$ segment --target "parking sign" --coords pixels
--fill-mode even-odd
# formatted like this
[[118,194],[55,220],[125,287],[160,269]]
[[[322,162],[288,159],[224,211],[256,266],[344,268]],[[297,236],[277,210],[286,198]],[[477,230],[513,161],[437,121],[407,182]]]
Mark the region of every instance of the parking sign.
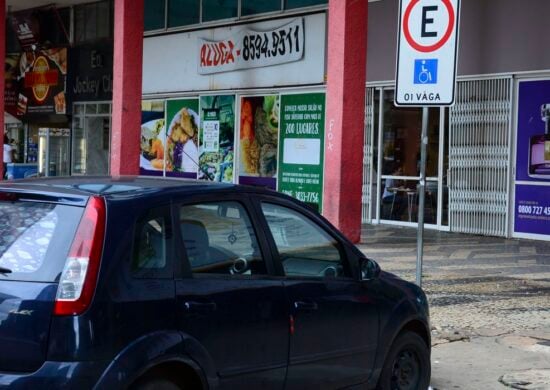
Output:
[[454,104],[458,39],[459,5],[460,0],[400,0],[400,7],[396,81],[395,106],[449,106]]

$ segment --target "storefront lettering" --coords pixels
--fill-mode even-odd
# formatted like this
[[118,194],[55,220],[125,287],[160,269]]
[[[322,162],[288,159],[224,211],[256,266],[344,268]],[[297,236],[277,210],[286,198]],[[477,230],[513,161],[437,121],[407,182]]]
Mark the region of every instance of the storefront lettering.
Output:
[[111,75],[106,75],[99,79],[93,79],[87,76],[83,79],[79,76],[76,77],[75,84],[73,87],[73,92],[75,95],[84,94],[90,94],[98,98],[100,92],[108,93],[106,92],[112,92],[113,81]]
[[233,51],[235,46],[231,40],[230,40],[213,43],[206,43],[202,45],[200,54],[201,62],[201,67],[205,67],[225,65],[227,64],[234,63],[235,59]]
[[90,65],[92,69],[102,68],[104,63],[103,56],[101,53],[96,50],[92,50],[91,52]]

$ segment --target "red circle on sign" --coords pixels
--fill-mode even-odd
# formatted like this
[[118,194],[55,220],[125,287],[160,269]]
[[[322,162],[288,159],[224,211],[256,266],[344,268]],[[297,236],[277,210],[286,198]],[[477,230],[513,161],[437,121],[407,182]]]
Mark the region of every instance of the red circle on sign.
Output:
[[403,23],[403,28],[405,37],[410,46],[417,50],[417,51],[425,53],[432,52],[439,49],[448,41],[452,34],[455,22],[455,13],[450,0],[441,0],[444,4],[448,12],[449,16],[449,21],[447,29],[443,37],[439,41],[432,45],[427,46],[417,43],[412,37],[409,27],[409,20],[413,9],[421,0],[412,0],[408,6],[405,12]]

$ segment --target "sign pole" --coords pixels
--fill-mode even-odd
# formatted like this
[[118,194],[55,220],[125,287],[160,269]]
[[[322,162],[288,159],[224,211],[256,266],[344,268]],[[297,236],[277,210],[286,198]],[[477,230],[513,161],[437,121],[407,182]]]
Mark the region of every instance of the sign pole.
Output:
[[417,240],[417,254],[416,277],[416,282],[418,286],[422,287],[423,246],[424,220],[425,201],[426,169],[427,152],[428,132],[429,107],[422,107],[422,129],[420,146],[421,150],[420,157],[420,179],[418,191],[419,198],[418,217]]

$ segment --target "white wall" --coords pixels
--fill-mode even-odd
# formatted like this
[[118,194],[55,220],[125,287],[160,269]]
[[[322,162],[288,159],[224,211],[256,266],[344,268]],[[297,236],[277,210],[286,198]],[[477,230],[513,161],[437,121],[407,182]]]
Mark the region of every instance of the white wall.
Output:
[[[216,39],[221,39],[238,31],[244,25],[237,25],[206,30],[170,34],[144,38],[143,79],[143,94],[251,88],[265,88],[285,86],[320,84],[324,82],[325,70],[326,13],[304,16],[305,44],[305,50],[303,59],[296,62],[266,67],[207,75],[198,75],[199,53],[198,46],[199,38]],[[257,30],[274,28],[284,25],[295,17],[251,24],[246,26]]]

